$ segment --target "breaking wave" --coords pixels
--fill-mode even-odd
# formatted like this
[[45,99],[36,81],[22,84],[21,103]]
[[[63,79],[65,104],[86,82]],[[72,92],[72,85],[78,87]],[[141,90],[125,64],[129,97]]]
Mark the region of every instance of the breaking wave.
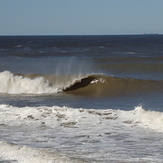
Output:
[[35,74],[14,74],[8,71],[5,71],[0,73],[0,93],[17,94],[50,94],[57,93],[62,91],[71,85],[71,84],[76,82],[77,81],[82,79],[82,76],[78,75],[66,76],[53,75]]
[[90,96],[104,96],[127,95],[136,95],[142,93],[157,92],[163,92],[163,81],[146,80],[129,78],[120,78],[106,75],[102,74],[71,74],[67,75],[43,74],[14,74],[8,71],[0,72],[0,93],[15,94],[52,94],[61,92],[70,93],[77,95]]

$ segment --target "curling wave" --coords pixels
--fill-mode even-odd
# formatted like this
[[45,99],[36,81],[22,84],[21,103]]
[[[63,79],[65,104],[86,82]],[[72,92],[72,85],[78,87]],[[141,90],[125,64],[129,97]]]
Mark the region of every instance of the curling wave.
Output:
[[71,74],[67,75],[41,74],[14,74],[8,71],[0,72],[0,93],[15,94],[52,94],[62,92],[85,96],[109,96],[134,95],[138,95],[147,93],[151,92],[163,92],[163,81],[145,80],[129,78],[120,78],[106,75],[102,74]]
[[163,92],[163,81],[147,80],[138,79],[128,78],[122,78],[110,76],[108,76],[100,74],[95,74],[93,75],[89,75],[79,81],[74,81],[76,82],[69,86],[63,91],[70,93],[78,95],[89,96],[117,96],[130,95],[128,96],[134,95],[132,96],[143,94],[154,93],[159,93]]
[[54,75],[34,74],[14,74],[8,71],[5,71],[0,73],[0,93],[15,94],[51,94],[60,92],[64,90],[74,83],[82,79],[83,77],[80,75],[62,75],[64,76],[58,75]]

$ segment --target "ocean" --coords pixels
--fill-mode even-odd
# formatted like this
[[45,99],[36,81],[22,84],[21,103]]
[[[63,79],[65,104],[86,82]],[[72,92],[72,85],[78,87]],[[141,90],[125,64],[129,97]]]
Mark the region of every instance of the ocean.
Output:
[[0,163],[103,163],[161,163],[163,159],[163,51],[163,35],[96,35],[92,36],[0,36]]

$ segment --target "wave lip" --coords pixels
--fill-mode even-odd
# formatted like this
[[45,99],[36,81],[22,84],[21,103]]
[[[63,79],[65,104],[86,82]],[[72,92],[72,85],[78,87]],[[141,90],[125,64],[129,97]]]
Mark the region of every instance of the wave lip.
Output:
[[96,77],[90,76],[85,78],[84,78],[79,81],[75,81],[75,83],[74,83],[68,87],[63,90],[65,91],[71,91],[83,88],[84,87],[85,87],[94,82],[95,78]]

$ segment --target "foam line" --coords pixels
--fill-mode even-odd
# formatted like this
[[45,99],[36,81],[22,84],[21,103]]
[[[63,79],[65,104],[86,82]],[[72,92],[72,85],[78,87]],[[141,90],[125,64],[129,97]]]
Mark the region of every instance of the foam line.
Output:
[[77,160],[69,158],[68,157],[59,155],[60,154],[56,152],[58,151],[50,150],[51,149],[34,148],[22,145],[17,145],[12,143],[4,142],[1,141],[0,144],[0,155],[3,159],[14,160],[18,162],[19,163],[78,163],[82,162],[81,160]]

